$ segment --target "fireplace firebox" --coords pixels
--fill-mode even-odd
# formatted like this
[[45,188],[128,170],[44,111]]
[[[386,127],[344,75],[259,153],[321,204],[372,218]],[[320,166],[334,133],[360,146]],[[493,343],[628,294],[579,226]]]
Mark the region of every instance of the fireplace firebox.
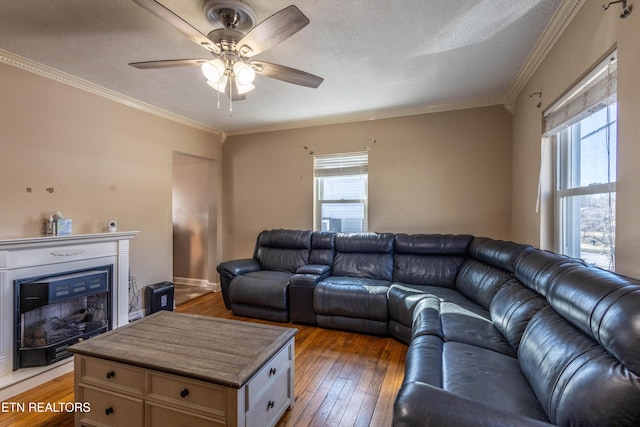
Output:
[[14,280],[15,300],[15,335],[14,370],[27,367],[46,366],[71,356],[66,350],[68,346],[112,329],[110,294],[112,283],[112,265],[84,269],[40,277],[33,277]]

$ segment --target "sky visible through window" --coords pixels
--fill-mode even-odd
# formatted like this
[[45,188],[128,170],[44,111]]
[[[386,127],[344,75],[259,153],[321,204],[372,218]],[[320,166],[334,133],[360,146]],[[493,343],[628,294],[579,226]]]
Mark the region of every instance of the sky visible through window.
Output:
[[[580,146],[581,150],[580,157],[581,162],[580,175],[580,182],[573,187],[583,187],[595,184],[602,184],[616,181],[616,154],[617,128],[615,119],[617,116],[617,104],[613,104],[609,109],[604,108],[584,119],[580,123],[580,136],[581,142]],[[608,127],[607,125],[607,114],[612,119]],[[607,158],[610,159],[609,163],[610,169],[607,168]],[[611,151],[608,157],[607,148]],[[607,145],[607,139],[611,142]],[[609,134],[607,136],[607,126]]]

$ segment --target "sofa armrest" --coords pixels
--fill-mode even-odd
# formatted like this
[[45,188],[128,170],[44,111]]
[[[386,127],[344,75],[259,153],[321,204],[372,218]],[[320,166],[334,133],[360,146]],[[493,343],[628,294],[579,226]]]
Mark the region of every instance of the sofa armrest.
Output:
[[217,266],[217,270],[220,275],[220,283],[224,304],[227,309],[231,309],[231,303],[229,297],[229,287],[231,282],[234,277],[252,272],[261,270],[261,266],[255,259],[251,258],[241,259],[226,261],[221,263]]
[[482,403],[464,398],[455,394],[427,384],[418,382],[403,384],[394,403],[393,426],[400,427],[422,425],[449,427],[466,427],[471,425],[478,426],[505,427],[526,426],[535,427],[552,426],[548,423],[529,417],[505,412],[486,405]]
[[257,271],[261,270],[261,266],[255,259],[251,258],[241,259],[227,261],[223,262],[218,265],[217,269],[220,274],[226,273],[231,276],[236,276],[245,274],[250,272]]
[[304,274],[323,275],[329,273],[331,269],[331,267],[327,265],[317,264],[308,264],[297,269],[296,274]]

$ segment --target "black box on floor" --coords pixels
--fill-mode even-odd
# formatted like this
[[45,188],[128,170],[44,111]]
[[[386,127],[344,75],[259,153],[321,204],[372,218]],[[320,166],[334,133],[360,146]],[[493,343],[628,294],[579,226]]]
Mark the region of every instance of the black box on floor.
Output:
[[166,281],[146,286],[145,291],[145,300],[146,316],[161,310],[173,311],[174,305],[174,285],[170,282],[166,282]]

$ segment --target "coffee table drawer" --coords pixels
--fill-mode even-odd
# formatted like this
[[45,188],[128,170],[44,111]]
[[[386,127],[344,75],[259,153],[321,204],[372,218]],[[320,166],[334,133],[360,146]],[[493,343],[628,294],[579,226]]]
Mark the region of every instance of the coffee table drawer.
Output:
[[280,374],[289,369],[293,360],[292,348],[290,345],[286,345],[255,374],[247,384],[246,388],[247,398],[247,410],[251,410],[256,400],[263,392],[267,388],[278,378]]
[[144,404],[141,399],[132,398],[93,388],[80,386],[79,389],[81,396],[75,396],[78,401],[90,402],[91,406],[91,410],[81,414],[80,422],[84,425],[119,426],[143,427]]
[[205,382],[157,372],[149,371],[147,375],[148,386],[147,396],[156,400],[163,401],[193,410],[199,410],[222,418],[226,418],[226,411],[227,389],[224,387]]
[[214,419],[196,415],[176,409],[158,405],[153,403],[147,403],[147,427],[223,427],[227,425],[226,421]]
[[246,414],[246,427],[262,427],[274,425],[284,411],[289,401],[289,377],[286,372],[282,372],[257,400],[253,406]]
[[80,367],[80,378],[82,382],[97,384],[108,389],[126,390],[127,392],[139,394],[143,394],[144,378],[144,370],[114,362],[88,357],[76,356],[81,358]]

